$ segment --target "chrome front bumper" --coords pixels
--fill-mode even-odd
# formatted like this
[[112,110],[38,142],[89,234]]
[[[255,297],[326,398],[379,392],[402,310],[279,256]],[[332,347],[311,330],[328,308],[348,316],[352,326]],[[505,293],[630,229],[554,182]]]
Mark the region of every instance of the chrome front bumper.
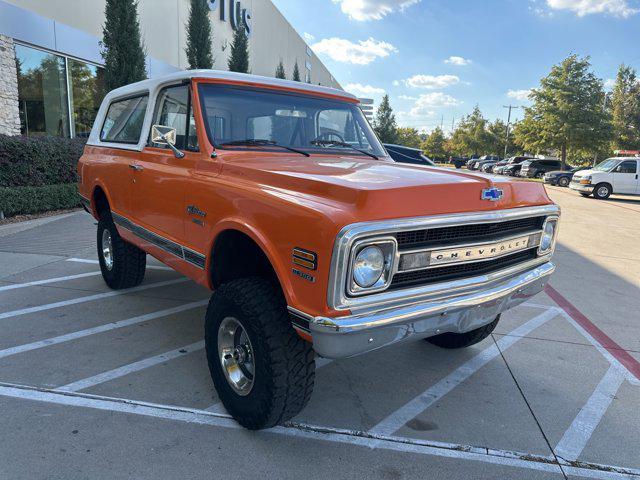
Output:
[[[333,318],[323,317],[307,317],[315,351],[320,355],[327,358],[343,358],[357,355],[403,341],[425,338],[447,332],[467,332],[492,322],[497,315],[525,301],[543,290],[555,267],[554,263],[548,262],[473,292],[451,297],[408,304],[371,312]],[[301,313],[290,309],[294,313]]]
[[586,185],[573,182],[572,181],[569,185],[570,189],[575,190],[581,192],[585,192],[592,193],[594,189],[595,185]]

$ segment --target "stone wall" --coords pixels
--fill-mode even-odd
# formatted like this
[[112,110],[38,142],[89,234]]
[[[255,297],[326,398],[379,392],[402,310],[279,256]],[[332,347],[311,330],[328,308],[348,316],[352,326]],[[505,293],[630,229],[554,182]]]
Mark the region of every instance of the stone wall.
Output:
[[20,128],[17,74],[16,65],[14,43],[12,38],[0,34],[0,134],[15,135],[20,134]]

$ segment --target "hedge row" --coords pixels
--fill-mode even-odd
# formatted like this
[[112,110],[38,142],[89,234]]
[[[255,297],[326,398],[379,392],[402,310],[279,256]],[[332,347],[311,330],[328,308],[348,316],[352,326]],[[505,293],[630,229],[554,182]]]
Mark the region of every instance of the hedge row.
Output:
[[71,139],[47,136],[37,137],[0,135],[0,187],[19,187],[69,184],[77,181],[77,175],[76,170],[78,161],[82,153],[86,139]]
[[69,209],[80,206],[79,196],[76,183],[69,183],[56,185],[13,187],[0,187],[0,210],[7,217],[15,215],[37,213],[54,210]]

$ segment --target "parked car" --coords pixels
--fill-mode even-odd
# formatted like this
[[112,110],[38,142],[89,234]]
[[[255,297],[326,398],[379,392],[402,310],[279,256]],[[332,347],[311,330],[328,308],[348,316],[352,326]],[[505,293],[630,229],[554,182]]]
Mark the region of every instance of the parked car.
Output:
[[492,173],[493,170],[495,165],[496,165],[501,162],[497,160],[493,160],[489,161],[485,161],[480,163],[479,166],[479,170],[485,173]]
[[522,162],[519,176],[526,178],[543,178],[545,173],[562,168],[562,162],[557,159],[531,159]]
[[459,169],[466,165],[466,164],[469,159],[465,157],[456,157],[453,156],[449,157],[449,163],[454,165],[456,167],[455,168]]
[[496,162],[500,160],[500,156],[486,155],[481,157],[474,162],[472,162],[470,166],[468,164],[468,168],[472,170],[479,170],[480,166],[485,162]]
[[582,170],[589,169],[590,167],[579,166],[581,167],[574,167],[569,170],[561,171],[563,170],[553,171],[547,172],[544,176],[544,181],[551,185],[555,185],[563,187],[567,187],[570,183],[572,178],[575,173]]
[[[528,156],[516,156],[512,157],[506,161],[500,162],[493,167],[493,173],[497,174],[501,174],[515,176],[519,173],[521,163],[532,158]],[[519,166],[516,168],[512,168],[510,167],[517,165]]]
[[389,155],[395,162],[432,166],[437,166],[433,161],[423,154],[423,152],[419,149],[393,144],[383,144]]
[[475,162],[479,160],[479,157],[472,156],[468,161],[467,159],[466,165],[467,169],[472,169],[471,166],[476,163]]
[[570,184],[570,188],[577,191],[584,196],[592,195],[598,199],[605,199],[614,194],[640,195],[640,182],[639,178],[640,166],[640,158],[634,157],[613,157],[602,162],[593,168],[580,171],[574,175]]
[[539,184],[523,186],[443,169],[435,171],[407,164],[401,169],[390,159],[359,108],[357,98],[341,90],[297,82],[214,70],[187,70],[116,88],[105,96],[78,167],[81,202],[97,221],[97,253],[103,279],[111,289],[129,289],[144,281],[147,253],[213,292],[203,321],[206,356],[213,383],[226,410],[242,425],[253,430],[283,423],[300,413],[310,399],[314,385],[316,355],[332,359],[350,357],[404,341],[425,339],[442,348],[465,348],[489,337],[503,313],[543,290],[556,266],[551,262],[560,212]]

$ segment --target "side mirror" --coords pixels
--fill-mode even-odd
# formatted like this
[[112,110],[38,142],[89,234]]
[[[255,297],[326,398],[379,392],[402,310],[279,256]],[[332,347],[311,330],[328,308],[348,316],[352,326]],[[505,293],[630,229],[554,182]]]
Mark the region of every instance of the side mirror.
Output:
[[167,145],[173,152],[176,158],[184,158],[185,154],[176,148],[175,144],[177,136],[177,132],[175,128],[159,125],[153,125],[151,132],[151,142],[162,145]]

